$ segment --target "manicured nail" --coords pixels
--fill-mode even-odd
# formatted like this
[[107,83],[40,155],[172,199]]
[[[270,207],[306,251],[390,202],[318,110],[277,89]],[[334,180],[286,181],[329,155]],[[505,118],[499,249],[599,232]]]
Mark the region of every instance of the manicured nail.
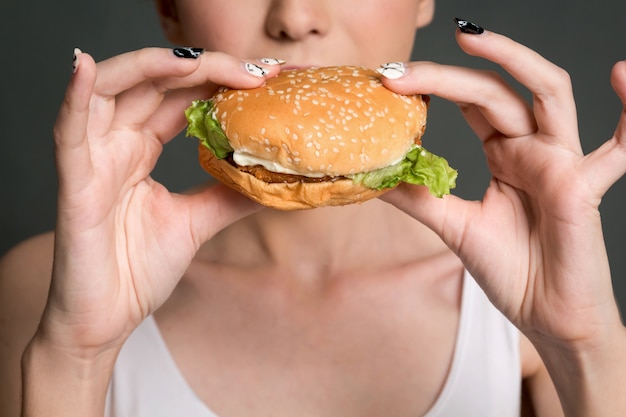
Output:
[[250,74],[256,77],[262,78],[269,74],[269,71],[262,67],[253,63],[246,62],[245,64],[244,62],[244,69]]
[[74,48],[73,52],[72,69],[72,73],[76,73],[77,69],[78,71],[79,61],[79,55],[83,53],[82,52],[79,48]]
[[382,75],[386,78],[391,79],[396,79],[400,78],[406,74],[406,68],[404,63],[400,62],[391,62],[380,66],[376,71]]
[[485,31],[484,30],[483,28],[469,21],[457,18],[454,18],[454,20],[457,25],[462,33],[476,35],[481,34]]
[[173,48],[173,52],[176,57],[182,58],[193,59],[197,59],[204,52],[204,48],[184,47],[178,47],[174,49]]
[[283,65],[287,62],[285,60],[273,58],[261,58],[259,61],[264,64],[269,65]]

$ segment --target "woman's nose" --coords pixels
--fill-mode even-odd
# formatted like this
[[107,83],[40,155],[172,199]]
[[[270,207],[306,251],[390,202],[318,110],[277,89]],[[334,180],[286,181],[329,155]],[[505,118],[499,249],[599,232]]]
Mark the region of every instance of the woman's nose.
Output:
[[327,0],[272,0],[266,22],[266,29],[270,37],[278,40],[287,41],[299,41],[311,36],[321,36],[325,35],[329,28],[330,24],[329,16],[326,7]]

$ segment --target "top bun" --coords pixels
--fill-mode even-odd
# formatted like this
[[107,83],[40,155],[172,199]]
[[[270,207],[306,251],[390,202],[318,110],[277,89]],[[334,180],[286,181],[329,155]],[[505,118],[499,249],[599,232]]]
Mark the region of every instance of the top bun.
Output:
[[236,153],[244,153],[279,165],[295,174],[306,176],[329,176],[334,177],[376,170],[401,161],[414,143],[420,144],[425,128],[428,102],[419,95],[403,96],[393,92],[382,85],[380,73],[361,67],[339,66],[285,71],[270,79],[261,87],[248,90],[220,89],[212,99],[215,107],[214,117],[220,124]]

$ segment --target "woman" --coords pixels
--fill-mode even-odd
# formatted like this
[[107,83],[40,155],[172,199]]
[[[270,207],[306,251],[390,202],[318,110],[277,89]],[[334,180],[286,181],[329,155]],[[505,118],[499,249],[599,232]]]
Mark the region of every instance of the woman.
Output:
[[[626,170],[624,120],[612,140],[587,157],[580,151],[571,86],[566,73],[518,43],[460,20],[457,41],[466,52],[499,63],[534,94],[532,108],[494,74],[424,62],[404,64],[404,77],[385,81],[388,88],[403,94],[435,94],[457,103],[482,142],[494,178],[482,202],[467,202],[454,197],[435,199],[420,187],[402,186],[379,199],[361,205],[286,213],[264,209],[220,186],[202,188],[189,195],[172,195],[148,176],[164,144],[185,126],[183,111],[192,99],[209,96],[219,84],[243,88],[258,86],[282,69],[251,58],[276,57],[291,66],[357,64],[375,68],[386,62],[408,60],[415,30],[431,21],[434,1],[309,2],[288,0],[230,2],[181,0],[157,0],[163,27],[170,41],[205,49],[148,49],[119,56],[95,65],[89,54],[76,53],[73,76],[55,128],[59,182],[59,214],[55,234],[40,237],[16,248],[2,261],[2,320],[8,321],[1,361],[12,364],[5,381],[16,387],[23,381],[23,415],[175,415],[412,415],[518,415],[522,378],[536,415],[622,415],[626,405],[617,390],[623,380],[625,334],[613,297],[597,208],[603,194]],[[626,101],[626,63],[617,64],[612,76],[621,101]],[[2,393],[10,410],[19,410],[19,389]],[[262,77],[246,71],[243,61],[264,67]],[[23,352],[23,372],[17,365]]]

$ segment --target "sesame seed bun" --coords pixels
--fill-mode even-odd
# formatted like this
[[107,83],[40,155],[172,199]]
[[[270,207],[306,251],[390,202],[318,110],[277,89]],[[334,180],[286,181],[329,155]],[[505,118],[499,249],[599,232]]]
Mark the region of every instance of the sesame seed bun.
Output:
[[[380,169],[401,161],[414,144],[420,144],[425,129],[428,100],[419,95],[401,96],[384,87],[378,72],[360,67],[342,66],[283,71],[259,88],[247,90],[220,89],[212,98],[214,109],[213,117],[220,125],[235,152],[235,158],[219,159],[207,148],[200,144],[200,164],[212,175],[222,182],[266,206],[287,210],[349,204],[373,198],[388,190],[374,190],[354,182],[345,176]],[[237,165],[246,165],[238,155],[244,155],[243,160],[268,161],[252,170]],[[280,171],[276,179],[273,171]]]

